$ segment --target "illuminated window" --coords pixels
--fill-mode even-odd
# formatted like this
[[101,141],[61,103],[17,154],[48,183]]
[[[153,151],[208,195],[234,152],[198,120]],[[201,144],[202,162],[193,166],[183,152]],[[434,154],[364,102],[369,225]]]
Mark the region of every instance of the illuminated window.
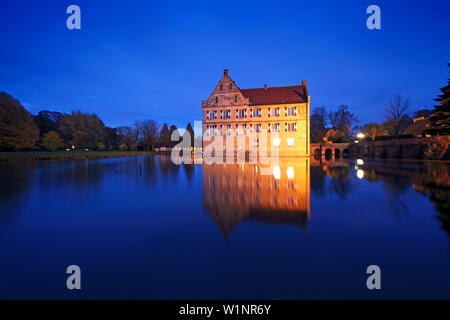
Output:
[[289,179],[293,179],[294,177],[294,168],[292,167],[288,167],[287,170],[287,175]]
[[278,180],[279,178],[280,180],[281,174],[280,167],[278,166],[274,166],[273,169],[273,174],[274,178]]
[[288,146],[293,146],[294,144],[294,138],[288,138],[287,141]]
[[274,138],[273,141],[273,145],[278,147],[279,145],[280,147],[281,139],[279,138]]

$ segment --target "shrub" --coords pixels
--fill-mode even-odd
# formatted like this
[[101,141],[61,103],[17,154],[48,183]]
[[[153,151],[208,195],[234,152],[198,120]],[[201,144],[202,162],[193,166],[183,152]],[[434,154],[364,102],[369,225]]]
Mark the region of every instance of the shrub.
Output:
[[122,151],[126,151],[128,148],[126,144],[122,144],[119,146],[119,150]]
[[101,142],[100,141],[97,145],[97,150],[100,151],[104,151],[106,149],[105,145]]
[[49,131],[51,132],[46,133],[42,139],[42,146],[51,151],[55,151],[63,147],[64,146],[64,142],[63,141],[60,137],[58,133],[54,131]]

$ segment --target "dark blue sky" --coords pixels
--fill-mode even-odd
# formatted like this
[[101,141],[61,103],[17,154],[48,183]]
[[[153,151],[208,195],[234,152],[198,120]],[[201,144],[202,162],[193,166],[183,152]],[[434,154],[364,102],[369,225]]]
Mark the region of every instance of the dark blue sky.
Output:
[[[73,110],[96,113],[110,126],[131,124],[134,120],[152,119],[184,126],[190,121],[201,120],[201,101],[207,98],[221,77],[223,68],[230,68],[230,75],[240,88],[300,84],[303,79],[307,79],[313,107],[324,105],[329,110],[346,103],[363,123],[383,120],[385,107],[393,92],[412,97],[412,110],[433,106],[433,100],[447,81],[447,64],[450,60],[449,19],[450,1],[294,1],[290,2],[236,1],[105,1],[49,1],[2,0],[0,7],[0,90],[14,95],[32,114],[44,109],[66,112]],[[66,7],[71,4],[80,5],[82,14],[82,28],[79,32],[66,29]],[[381,30],[367,30],[365,9],[373,3],[381,7]]]

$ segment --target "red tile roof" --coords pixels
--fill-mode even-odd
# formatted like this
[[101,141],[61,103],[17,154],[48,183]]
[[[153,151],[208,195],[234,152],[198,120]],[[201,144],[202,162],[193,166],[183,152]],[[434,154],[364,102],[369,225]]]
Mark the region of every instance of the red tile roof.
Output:
[[250,89],[240,89],[243,95],[250,100],[250,105],[272,105],[279,104],[302,103],[306,103],[308,99],[307,97],[306,88],[301,85],[299,86],[273,87]]

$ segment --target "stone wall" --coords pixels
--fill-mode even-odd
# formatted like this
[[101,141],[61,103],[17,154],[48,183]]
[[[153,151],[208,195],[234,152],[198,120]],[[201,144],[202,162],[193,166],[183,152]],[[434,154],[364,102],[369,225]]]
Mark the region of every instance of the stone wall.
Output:
[[442,136],[440,137],[422,138],[402,139],[386,141],[352,143],[349,148],[350,155],[354,157],[363,157],[387,159],[418,159],[441,160],[450,160],[450,152],[449,148],[450,142],[450,136]]

